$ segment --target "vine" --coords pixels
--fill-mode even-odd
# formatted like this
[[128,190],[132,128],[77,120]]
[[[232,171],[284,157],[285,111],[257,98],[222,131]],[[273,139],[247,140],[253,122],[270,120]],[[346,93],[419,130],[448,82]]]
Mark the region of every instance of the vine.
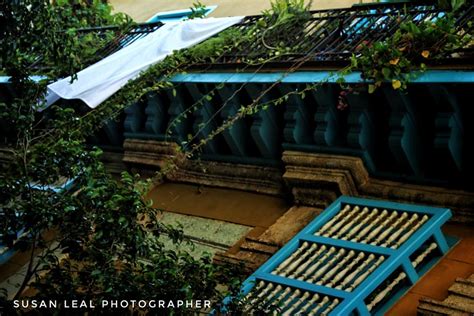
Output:
[[[58,128],[57,133],[61,134],[72,129],[79,129],[87,133],[91,133],[101,127],[107,119],[115,118],[128,105],[139,100],[147,93],[163,89],[174,89],[174,85],[168,80],[178,73],[186,73],[187,66],[198,63],[213,62],[217,60],[230,50],[240,45],[244,45],[253,41],[260,35],[257,30],[262,28],[262,25],[258,24],[250,27],[243,35],[238,28],[232,27],[222,32],[217,36],[186,50],[175,52],[159,63],[142,72],[138,79],[130,82],[114,95],[103,103],[101,106],[85,114],[82,118],[78,120],[76,126],[64,126],[64,130]],[[262,66],[276,57],[272,56],[264,59],[260,57],[252,62],[248,61],[248,65],[258,65]],[[188,114],[192,109],[197,109],[198,101],[186,111],[178,116],[175,123],[179,123],[181,118]],[[213,90],[203,97],[208,100],[213,97]]]
[[[163,90],[171,90],[171,95],[176,96],[176,85],[169,81],[176,74],[185,73],[190,65],[218,62],[226,53],[238,47],[245,47],[260,40],[265,50],[252,55],[252,52],[240,60],[244,70],[251,66],[257,66],[256,73],[266,64],[285,54],[290,54],[300,48],[297,46],[289,48],[294,36],[304,36],[305,24],[312,15],[308,12],[309,4],[305,5],[303,0],[276,0],[272,5],[272,9],[264,12],[263,16],[242,33],[242,28],[232,27],[209,39],[191,48],[176,52],[161,62],[142,73],[139,78],[129,83],[99,107],[87,113],[78,120],[76,124],[58,127],[56,139],[65,133],[69,133],[71,129],[91,133],[99,128],[109,119],[115,118],[127,106],[141,99],[148,93]],[[437,18],[434,22],[423,22],[419,24],[412,22],[401,23],[394,35],[382,41],[364,42],[351,57],[351,65],[336,72],[343,90],[340,94],[338,108],[342,110],[347,107],[346,95],[355,92],[358,88],[344,86],[344,76],[355,71],[361,71],[363,79],[367,80],[369,93],[373,93],[384,82],[391,82],[393,88],[403,90],[407,88],[407,83],[426,68],[425,62],[436,59],[457,48],[469,45],[472,41],[470,34],[463,34],[456,30],[454,16],[451,14]],[[294,91],[262,105],[260,101],[271,89],[290,73],[297,70],[303,63],[311,58],[310,54],[295,62],[280,78],[267,88],[250,104],[241,107],[238,113],[224,121],[222,125],[196,142],[206,127],[222,110],[225,106],[247,83],[243,83],[223,104],[209,120],[200,124],[197,131],[182,143],[181,150],[185,152],[190,149],[184,156],[192,156],[217,135],[245,116],[252,115],[273,105],[281,104],[290,95],[304,96],[309,89],[316,89],[335,74],[330,74],[327,78],[300,91]],[[172,135],[174,128],[190,115],[199,109],[204,103],[213,99],[217,91],[224,86],[225,81],[213,88],[175,117],[166,128],[165,140]],[[290,27],[297,31],[290,34],[285,30]],[[199,12],[200,4],[195,4],[195,10]]]
[[[382,41],[370,42],[366,41],[357,48],[357,52],[352,54],[350,67],[343,75],[357,70],[361,71],[361,78],[374,83],[368,83],[368,92],[372,93],[385,82],[390,82],[394,90],[405,90],[409,82],[427,69],[426,63],[431,62],[472,44],[472,35],[458,30],[456,26],[456,19],[451,12],[445,16],[437,18],[433,23],[425,21],[418,24],[413,21],[401,23],[395,34]],[[470,21],[468,27],[469,29],[473,25]]]
[[[232,27],[222,32],[217,36],[186,50],[177,52],[146,71],[136,80],[128,84],[98,108],[85,115],[80,121],[81,129],[94,130],[108,118],[117,116],[126,106],[143,97],[146,93],[163,89],[172,89],[172,95],[176,96],[176,86],[168,80],[178,73],[185,73],[187,66],[193,64],[218,62],[225,53],[237,47],[246,45],[260,40],[266,49],[266,54],[249,55],[240,61],[244,64],[243,70],[250,66],[258,66],[256,73],[266,64],[284,54],[290,54],[295,48],[288,49],[288,43],[292,41],[287,32],[281,32],[290,25],[301,31],[296,32],[297,36],[303,36],[304,26],[310,16],[307,6],[300,0],[278,0],[272,4],[272,10],[265,11],[263,16],[244,33],[237,27]],[[366,42],[359,46],[351,58],[351,65],[338,71],[336,76],[343,87],[338,106],[341,110],[347,107],[345,100],[346,95],[357,91],[357,88],[344,87],[344,76],[354,71],[361,71],[363,79],[374,82],[367,85],[369,92],[373,92],[385,82],[391,82],[393,89],[406,90],[407,83],[426,68],[425,62],[436,59],[457,48],[467,46],[472,40],[469,34],[462,34],[456,30],[454,18],[452,14],[439,18],[433,23],[424,21],[418,25],[413,22],[401,23],[394,35],[382,41]],[[271,89],[290,73],[296,70],[306,61],[310,59],[311,54],[294,63],[280,78],[261,93],[252,103],[242,107],[236,115],[225,120],[220,127],[195,143],[205,128],[222,110],[229,101],[229,97],[207,122],[201,123],[196,133],[190,136],[181,144],[183,153],[189,148],[191,149],[184,155],[190,157],[217,135],[245,116],[252,115],[273,105],[281,104],[290,95],[304,96],[309,90],[317,88],[335,74],[330,74],[327,78],[316,84],[308,85],[306,89],[291,92],[277,99],[262,104],[258,103]],[[166,128],[165,137],[171,136],[173,129],[206,102],[212,100],[225,81],[213,88],[175,117]],[[271,42],[271,46],[264,40],[273,32],[287,35]],[[247,84],[243,83],[234,93],[231,98]]]

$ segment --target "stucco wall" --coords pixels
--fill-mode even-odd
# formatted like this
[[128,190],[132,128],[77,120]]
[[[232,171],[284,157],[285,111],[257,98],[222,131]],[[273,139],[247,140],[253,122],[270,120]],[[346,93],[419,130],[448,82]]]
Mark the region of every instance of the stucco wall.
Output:
[[[108,0],[117,12],[124,12],[128,14],[135,20],[139,22],[144,21],[151,17],[158,12],[183,9],[186,9],[192,6],[194,0]],[[201,3],[208,5],[218,5],[217,9],[210,15],[216,17],[242,15],[252,15],[259,14],[261,11],[270,7],[270,0],[201,0]],[[314,0],[312,3],[312,9],[319,9],[343,7],[347,7],[360,2],[359,0]]]

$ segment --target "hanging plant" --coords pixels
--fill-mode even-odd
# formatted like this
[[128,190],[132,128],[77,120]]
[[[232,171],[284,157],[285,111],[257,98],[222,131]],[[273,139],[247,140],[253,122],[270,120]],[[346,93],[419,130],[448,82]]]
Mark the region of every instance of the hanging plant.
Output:
[[299,37],[303,36],[305,26],[312,16],[309,10],[311,5],[311,1],[306,5],[304,0],[276,0],[271,3],[271,9],[262,11],[263,16],[257,23],[257,25],[261,31],[261,41],[264,47],[270,50],[274,50],[281,51],[281,53],[286,53],[298,47],[294,45]]
[[195,1],[197,2],[194,2],[192,7],[190,8],[191,12],[191,13],[188,17],[188,19],[205,18],[206,16],[206,6],[199,1]]
[[439,18],[434,22],[424,22],[417,24],[412,21],[400,24],[399,29],[390,37],[382,41],[372,42],[367,41],[361,44],[351,58],[351,67],[349,71],[360,70],[362,79],[374,82],[368,85],[368,92],[372,93],[385,82],[390,82],[394,90],[403,90],[407,88],[407,83],[421,72],[426,71],[426,62],[433,62],[437,59],[444,57],[461,48],[472,45],[472,35],[458,30],[456,26],[456,19],[450,14]]

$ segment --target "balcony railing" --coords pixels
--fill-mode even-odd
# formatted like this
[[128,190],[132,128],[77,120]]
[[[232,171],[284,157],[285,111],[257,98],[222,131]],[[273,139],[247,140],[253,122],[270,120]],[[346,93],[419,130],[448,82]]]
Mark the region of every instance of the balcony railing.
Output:
[[[337,83],[328,83],[306,95],[304,99],[291,95],[282,105],[270,107],[266,110],[240,120],[208,143],[199,158],[206,160],[281,167],[283,150],[361,157],[370,174],[375,177],[412,183],[447,186],[457,188],[472,188],[473,169],[468,147],[472,140],[472,126],[469,122],[472,112],[472,84],[459,82],[428,82],[409,84],[408,93],[396,91],[388,84],[372,94],[365,92],[347,96],[348,108],[342,111],[336,108],[341,89]],[[122,151],[124,139],[136,139],[175,142],[179,144],[198,132],[196,144],[229,117],[236,114],[241,106],[254,100],[270,83],[249,82],[245,83],[213,83],[183,82],[176,85],[176,96],[170,91],[148,94],[143,100],[128,107],[118,121],[110,121],[91,141],[109,151]],[[262,103],[281,96],[296,89],[303,89],[306,83],[288,83],[278,84],[262,99]],[[199,100],[205,100],[196,110],[183,117],[175,124],[179,115]],[[216,96],[208,101],[203,97],[218,86]],[[168,127],[173,134],[167,134]],[[230,101],[222,103],[231,96]]]
[[[325,65],[347,63],[350,57],[362,43],[368,43],[383,40],[394,34],[402,23],[410,21],[418,25],[425,22],[433,22],[448,13],[434,5],[407,2],[409,3],[388,3],[357,5],[349,8],[311,11],[312,17],[302,25],[287,28],[277,34],[272,34],[272,38],[260,39],[241,45],[225,53],[216,60],[203,61],[190,66],[191,68],[229,68],[241,66],[248,57],[254,60],[261,58],[268,58],[272,51],[264,41],[277,45],[281,43],[285,46],[291,48],[290,52],[272,56],[272,62],[267,64],[268,67],[279,66],[304,60],[306,65]],[[93,59],[85,61],[85,66],[94,63],[156,30],[163,24],[159,22],[151,23],[135,24],[126,29],[121,29],[116,26],[90,28],[78,30],[79,37],[89,34],[95,34],[102,38],[113,33],[112,39],[97,50]],[[472,33],[474,26],[469,22],[474,20],[474,3],[457,15],[456,25],[460,32],[465,34]],[[454,55],[444,55],[444,61],[453,60],[457,63],[473,63],[474,57],[472,49],[467,49]],[[240,29],[244,33],[262,19],[261,15],[246,17],[243,22],[233,27]],[[31,67],[37,70],[45,67],[40,56]],[[438,45],[442,45],[444,39],[442,37]]]
[[[282,151],[289,150],[346,155],[362,157],[371,175],[381,178],[461,188],[472,188],[474,170],[468,144],[472,143],[472,124],[468,124],[472,113],[472,79],[457,81],[452,77],[441,80],[410,84],[406,94],[394,90],[389,86],[383,87],[374,94],[352,94],[347,97],[348,109],[340,112],[336,107],[342,87],[335,83],[326,84],[303,99],[291,95],[280,107],[273,107],[241,120],[208,143],[201,157],[208,160],[280,166]],[[147,95],[143,100],[128,107],[118,121],[110,121],[91,141],[107,150],[123,151],[124,138],[182,142],[201,129],[202,124],[206,125],[196,140],[221,125],[224,120],[238,112],[241,106],[250,103],[276,80],[232,82],[216,77],[214,81],[177,81],[176,92],[164,91]],[[293,62],[302,56],[311,56],[313,61],[328,64],[332,62],[346,62],[354,48],[363,41],[384,39],[395,31],[401,21],[432,21],[447,13],[429,5],[401,4],[382,4],[370,6],[361,6],[345,9],[314,11],[302,37],[293,39],[302,48],[299,55],[280,56],[279,63]],[[98,52],[97,58],[114,52],[160,27],[160,23],[135,26],[128,32],[119,34]],[[275,86],[261,99],[261,103],[274,99],[319,80],[317,75],[305,74],[305,79],[283,82]],[[263,48],[256,42],[229,52],[209,66],[234,67],[243,55],[263,53]],[[172,137],[166,134],[167,129],[181,114],[215,88],[217,94],[172,128]],[[460,30],[472,31],[474,5],[470,5],[460,14],[457,23]],[[466,53],[445,57],[452,60],[473,62],[472,54]],[[259,17],[254,15],[235,27],[245,29],[258,22]],[[88,29],[83,32],[103,32],[108,29]],[[4,129],[2,135],[9,133]]]
[[[357,52],[359,45],[383,40],[390,37],[398,30],[401,23],[412,22],[418,25],[427,22],[433,22],[449,13],[434,5],[422,4],[417,3],[373,4],[353,6],[352,8],[312,11],[312,18],[303,25],[287,28],[276,34],[271,33],[276,38],[266,39],[272,43],[281,43],[285,46],[290,48],[291,53],[282,53],[278,56],[272,56],[273,65],[284,63],[304,61],[308,64],[315,64],[346,63],[352,54]],[[268,47],[263,40],[257,40],[235,48],[218,59],[212,62],[213,66],[232,65],[237,65],[249,57],[255,59],[268,57],[269,51]],[[459,31],[466,35],[473,32],[474,8],[474,3],[457,14],[456,26]],[[458,63],[467,61],[472,64],[473,58],[472,49],[465,49],[454,55],[445,55],[444,59],[456,59]],[[261,16],[248,17],[238,26],[242,31],[246,31],[259,20]],[[437,46],[443,45],[444,38],[440,38]]]
[[[123,29],[118,26],[95,27],[79,29],[77,31],[77,35],[79,38],[90,35],[94,35],[97,39],[105,41],[104,43],[98,47],[97,51],[93,55],[93,57],[87,60],[83,60],[82,62],[85,67],[97,62],[123,48],[144,37],[160,28],[164,24],[160,22],[154,22],[152,23],[148,23],[134,24]],[[39,56],[30,67],[33,72],[39,72],[48,70],[49,66],[44,63],[43,56]]]

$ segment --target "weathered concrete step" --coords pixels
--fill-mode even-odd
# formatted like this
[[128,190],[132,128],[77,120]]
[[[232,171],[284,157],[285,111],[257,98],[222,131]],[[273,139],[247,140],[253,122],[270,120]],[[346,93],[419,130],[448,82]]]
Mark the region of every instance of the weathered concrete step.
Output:
[[278,249],[278,247],[276,246],[269,245],[258,242],[249,241],[245,241],[240,247],[241,249],[254,252],[270,255],[273,255]]
[[273,243],[263,240],[260,239],[260,236],[254,237],[256,236],[246,236],[245,241],[251,243],[257,243],[271,247],[277,247],[277,245]]
[[418,307],[418,311],[420,315],[474,315],[474,275],[472,275],[467,279],[457,278],[454,284],[448,290],[449,295],[444,301],[438,301],[430,299],[422,299]]
[[213,259],[214,262],[218,263],[231,263],[235,264],[244,263],[244,271],[250,274],[254,271],[269,258],[269,255],[258,254],[246,251],[240,251],[236,254],[232,254],[220,252],[216,253]]
[[458,306],[448,304],[444,302],[440,302],[430,299],[422,299],[418,307],[418,315],[448,315],[465,316],[472,315],[472,313],[464,310]]
[[469,280],[461,279],[457,279],[455,283],[449,288],[448,292],[451,294],[460,296],[464,296],[474,301],[474,282]]
[[449,297],[443,301],[443,303],[449,306],[456,306],[457,309],[473,314],[474,314],[474,300],[470,299],[471,298],[464,296],[456,295],[451,295],[447,296]]

